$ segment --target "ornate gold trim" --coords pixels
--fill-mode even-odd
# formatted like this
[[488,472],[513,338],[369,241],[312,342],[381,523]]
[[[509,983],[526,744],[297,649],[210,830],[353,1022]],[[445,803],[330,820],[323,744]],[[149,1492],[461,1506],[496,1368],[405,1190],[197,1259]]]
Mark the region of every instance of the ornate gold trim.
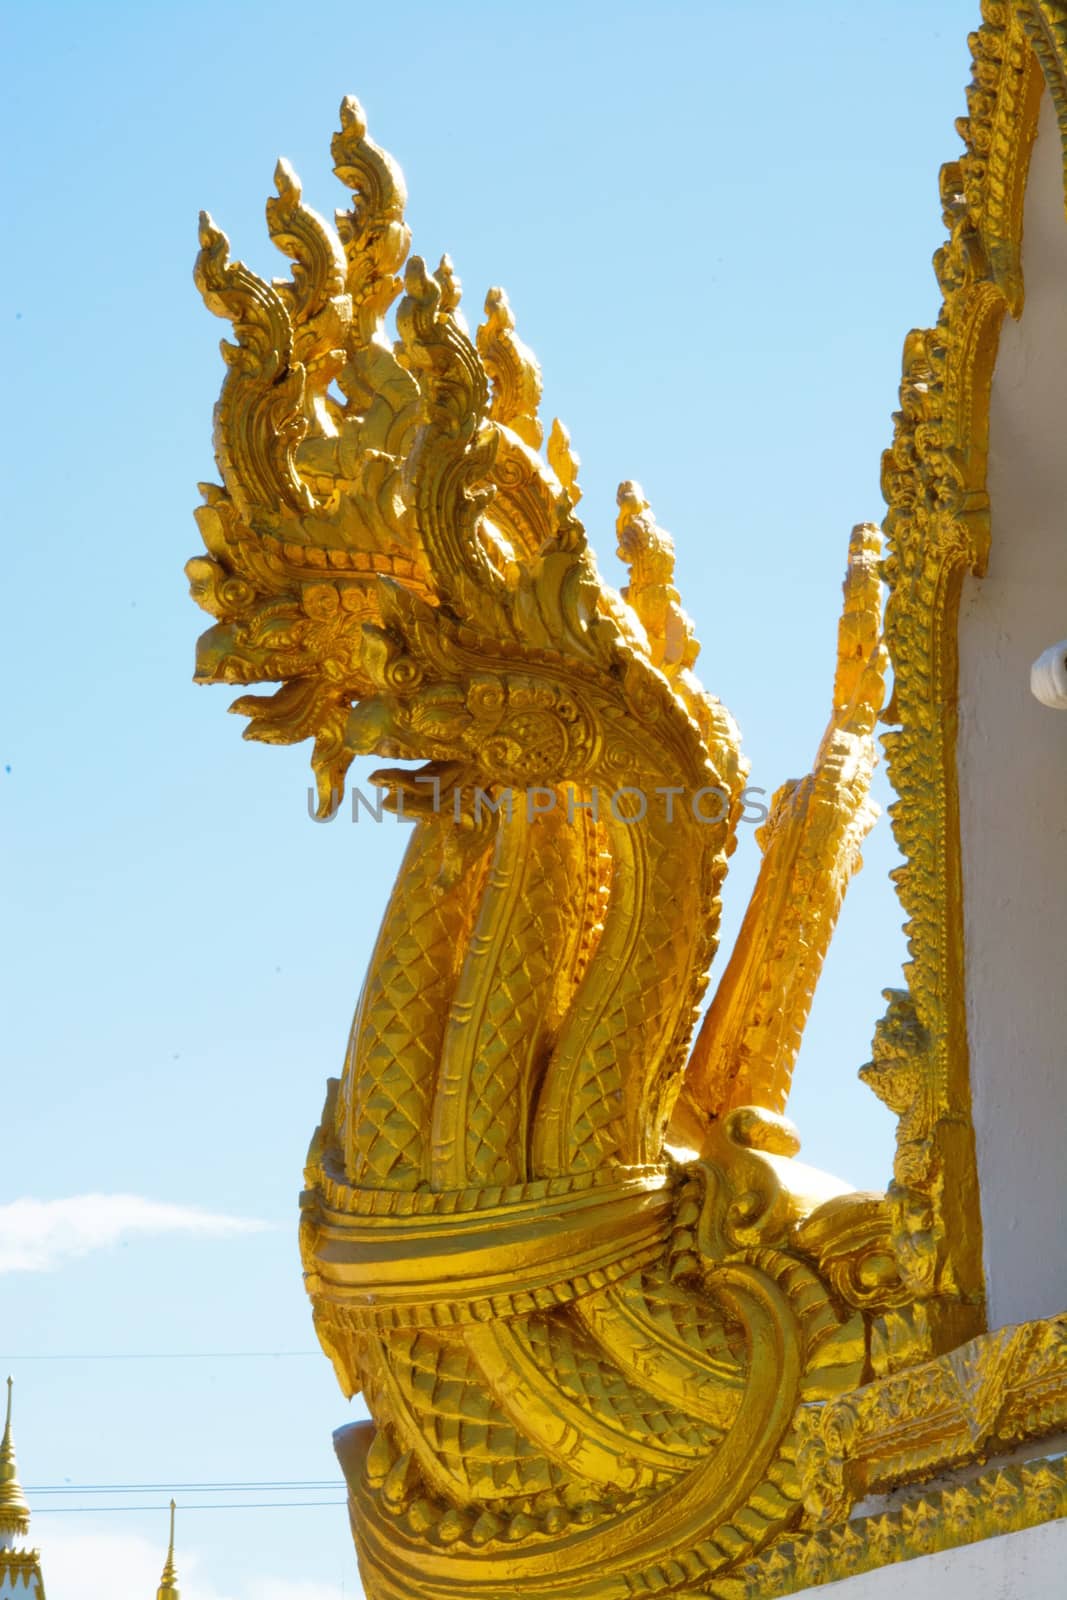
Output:
[[800,1413],[802,1443],[798,1459],[807,1515],[821,1523],[845,1519],[851,1507],[870,1493],[922,1480],[1011,1446],[1067,1427],[1067,1313],[1054,1319],[1005,1328],[983,1336],[935,1360],[865,1386],[840,1399]]
[[[781,1540],[742,1567],[735,1575],[716,1582],[705,1594],[716,1600],[771,1600],[885,1566],[1030,1528],[1067,1514],[1067,1460],[1046,1458],[985,1472],[970,1482],[921,1494],[894,1512],[845,1522]],[[697,1600],[693,1595],[678,1600]]]
[[1065,186],[1067,190],[1067,9],[1062,0],[1026,0],[1016,5],[1016,13],[1041,66],[1045,81],[1055,105],[1064,154]]
[[892,1197],[900,1272],[919,1304],[918,1314],[887,1318],[881,1334],[885,1368],[958,1344],[985,1325],[978,1187],[971,1113],[964,983],[963,920],[957,782],[957,615],[964,574],[983,572],[990,538],[986,478],[989,393],[1004,310],[1021,313],[1023,292],[1020,258],[1025,182],[1041,93],[1041,74],[1018,9],[984,0],[982,27],[971,37],[973,80],[968,92],[968,115],[956,124],[967,149],[941,170],[941,193],[949,239],[933,260],[944,299],[936,329],[911,331],[906,340],[893,444],[882,459],[888,545],[886,634],[896,685],[885,719],[899,729],[883,737],[896,796],[893,829],[906,863],[894,874],[909,936],[908,991],[887,991],[889,1009],[875,1036],[874,1059],[860,1074],[900,1118]]

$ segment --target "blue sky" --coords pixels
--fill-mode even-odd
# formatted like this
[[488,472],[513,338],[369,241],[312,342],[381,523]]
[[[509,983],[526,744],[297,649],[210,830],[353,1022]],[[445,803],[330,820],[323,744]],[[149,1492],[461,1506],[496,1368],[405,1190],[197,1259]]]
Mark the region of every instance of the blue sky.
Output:
[[[181,566],[196,550],[196,481],[212,477],[211,411],[221,378],[217,324],[191,284],[198,208],[206,206],[258,271],[281,271],[262,220],[277,155],[289,156],[319,210],[345,202],[328,157],[341,95],[355,92],[408,178],[416,250],[452,255],[474,317],[489,284],[502,283],[545,370],[544,416],[561,415],[583,460],[584,518],[612,578],[615,485],[636,476],[678,544],[680,587],[704,644],[700,671],[741,722],[755,782],[769,789],[807,770],[828,712],[836,617],[850,524],[880,517],[879,457],[890,436],[903,334],[937,313],[930,255],[941,239],[936,170],[955,153],[977,2],[660,5],[319,4],[38,4],[10,13],[3,333],[7,448],[0,798],[4,851],[3,1200],[110,1199],[1,1213],[0,1342],[17,1382],[17,1439],[27,1486],[334,1481],[330,1433],[349,1413],[312,1338],[295,1243],[296,1193],[327,1076],[338,1071],[351,1012],[404,836],[399,826],[308,821],[306,752],[243,744],[225,692],[193,688],[191,653],[204,619],[188,599]],[[809,1159],[864,1187],[883,1187],[891,1165],[892,1121],[855,1078],[903,954],[884,820],[851,893],[809,1026],[791,1107]],[[185,1600],[334,1600],[360,1594],[343,1508],[199,1510],[210,1492],[178,1492]],[[163,1511],[98,1511],[36,1517],[52,1600],[83,1600],[155,1586],[166,1537]],[[736,929],[757,862],[749,830],[728,883],[726,938]],[[35,1508],[107,1503],[105,1497],[40,1495]],[[115,1506],[163,1504],[164,1492],[112,1497]],[[273,1497],[336,1500],[334,1489]]]

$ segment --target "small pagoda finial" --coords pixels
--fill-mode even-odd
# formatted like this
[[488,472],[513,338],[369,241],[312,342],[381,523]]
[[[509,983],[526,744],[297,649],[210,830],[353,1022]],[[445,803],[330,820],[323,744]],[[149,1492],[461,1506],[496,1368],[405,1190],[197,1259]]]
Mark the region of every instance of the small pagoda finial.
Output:
[[173,1497],[170,1502],[170,1531],[168,1553],[157,1594],[157,1600],[180,1600],[180,1592],[177,1586],[177,1579],[174,1558],[175,1524],[176,1503]]
[[19,1481],[11,1426],[13,1379],[9,1376],[7,1380],[7,1398],[5,1424],[0,1447],[0,1548],[4,1543],[4,1536],[24,1536],[29,1532],[30,1510]]

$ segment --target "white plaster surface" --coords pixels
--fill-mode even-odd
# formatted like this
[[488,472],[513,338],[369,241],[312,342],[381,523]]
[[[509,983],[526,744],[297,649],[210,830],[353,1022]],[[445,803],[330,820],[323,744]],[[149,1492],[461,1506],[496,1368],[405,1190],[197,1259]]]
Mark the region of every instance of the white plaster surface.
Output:
[[[958,751],[967,975],[967,1009],[990,1326],[1040,1318],[1067,1307],[1067,1228],[1065,1218],[1067,1111],[1067,717],[1041,705],[1030,692],[1030,665],[1050,643],[1067,635],[1067,241],[1060,142],[1050,95],[1044,94],[1025,202],[1023,252],[1025,303],[1021,320],[1004,319],[991,396],[989,482],[993,538],[987,577],[966,579],[960,614],[960,726]],[[1067,1597],[1067,1573],[1061,1573],[1057,1593]]]
[[887,1600],[900,1595],[906,1600],[1063,1600],[1067,1590],[1067,1521],[1059,1521],[886,1567],[804,1592],[811,1596],[831,1596],[838,1600]]

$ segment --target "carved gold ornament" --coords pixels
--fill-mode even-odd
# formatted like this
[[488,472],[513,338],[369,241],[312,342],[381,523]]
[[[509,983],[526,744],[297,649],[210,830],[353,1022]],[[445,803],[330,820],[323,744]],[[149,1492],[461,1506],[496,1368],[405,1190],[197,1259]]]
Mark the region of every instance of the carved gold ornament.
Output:
[[893,828],[906,864],[895,874],[909,941],[908,990],[894,991],[863,1078],[901,1118],[892,1198],[898,1259],[916,1303],[904,1319],[889,1319],[886,1361],[910,1361],[925,1348],[945,1350],[984,1324],[979,1197],[971,1116],[964,981],[963,924],[956,760],[958,606],[965,573],[984,573],[989,543],[989,505],[986,487],[989,395],[1002,317],[1022,313],[1023,289],[1020,255],[1023,199],[1043,77],[1021,20],[1027,8],[986,2],[981,27],[971,38],[974,66],[967,116],[958,122],[965,154],[941,168],[941,202],[950,237],[933,259],[944,300],[936,329],[912,331],[907,338],[894,440],[883,461],[883,489],[888,506],[886,638],[894,668],[894,692],[885,720],[893,726],[884,741],[894,791]]
[[[198,518],[207,553],[188,564],[194,596],[216,621],[198,644],[198,680],[281,687],[237,699],[249,737],[279,744],[310,740],[321,814],[336,805],[355,754],[424,765],[384,769],[374,780],[415,825],[359,999],[341,1079],[332,1081],[307,1163],[300,1243],[318,1334],[346,1395],[362,1392],[372,1418],[338,1436],[364,1583],[371,1600],[437,1600],[741,1593],[743,1564],[816,1522],[816,1418],[933,1348],[931,1306],[950,1305],[960,1328],[981,1299],[972,1239],[955,1233],[944,1173],[969,1175],[969,1125],[955,1135],[967,1079],[952,1036],[953,998],[924,978],[957,934],[952,896],[917,905],[915,841],[951,809],[951,743],[917,748],[908,708],[943,689],[944,659],[931,647],[955,580],[981,549],[983,457],[961,462],[947,445],[966,404],[933,336],[913,335],[897,442],[887,462],[898,708],[906,722],[893,747],[915,958],[911,995],[896,998],[867,1078],[904,1118],[893,1195],[852,1195],[795,1161],[800,1141],[781,1114],[819,970],[874,811],[868,795],[884,676],[878,530],[852,531],[831,715],[809,776],[780,790],[762,832],[763,863],[747,915],[692,1054],[689,1043],[716,945],[721,889],[743,805],[746,770],[734,721],[694,675],[699,646],[674,584],[674,548],[636,483],[620,486],[616,534],[630,580],[620,594],[604,582],[578,516],[578,461],[558,420],[541,455],[540,374],[502,289],[490,289],[481,326],[468,333],[453,265],[410,257],[403,177],[347,99],[333,146],[335,170],[354,198],[333,227],[304,204],[296,174],[280,162],[266,220],[292,276],[270,284],[231,259],[226,239],[205,215],[195,277],[209,307],[234,325],[214,434],[222,485],[205,485]],[[997,232],[997,295],[1018,294],[1012,190],[991,189],[965,169],[944,273],[970,295],[964,232],[979,210]],[[1036,93],[1024,65],[1003,78],[1024,109]]]

